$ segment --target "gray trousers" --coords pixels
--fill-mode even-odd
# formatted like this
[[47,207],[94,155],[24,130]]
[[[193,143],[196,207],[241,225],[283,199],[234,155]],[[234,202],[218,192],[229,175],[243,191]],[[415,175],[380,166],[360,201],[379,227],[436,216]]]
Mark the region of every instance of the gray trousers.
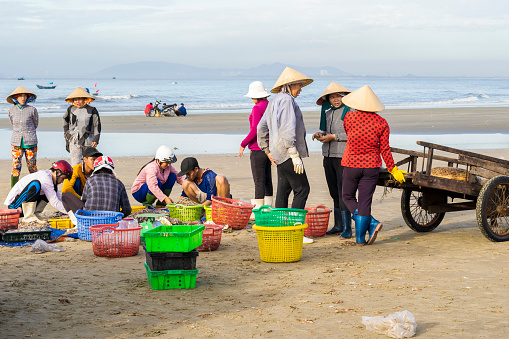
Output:
[[83,158],[82,157],[82,153],[83,149],[82,146],[78,145],[79,144],[70,143],[69,146],[70,155],[71,159],[71,166],[73,167],[76,165],[81,163]]

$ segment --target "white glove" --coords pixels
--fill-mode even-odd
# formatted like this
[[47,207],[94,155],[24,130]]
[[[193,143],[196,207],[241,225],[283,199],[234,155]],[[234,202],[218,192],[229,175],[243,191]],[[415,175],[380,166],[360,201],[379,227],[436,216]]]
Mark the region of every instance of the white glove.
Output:
[[304,171],[304,166],[301,158],[300,158],[298,153],[297,153],[289,155],[291,157],[294,167],[294,169],[295,173],[300,174],[302,174]]

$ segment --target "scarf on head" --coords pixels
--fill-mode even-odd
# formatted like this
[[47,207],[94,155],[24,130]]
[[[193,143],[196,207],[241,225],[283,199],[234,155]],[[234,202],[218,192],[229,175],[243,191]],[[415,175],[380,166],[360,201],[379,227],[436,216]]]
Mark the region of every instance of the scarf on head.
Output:
[[343,106],[343,111],[341,115],[341,121],[342,119],[343,121],[346,114],[351,109],[349,107],[343,104],[339,107],[338,108],[334,108],[328,101],[329,100],[323,100],[321,108],[320,125],[320,127],[319,127],[321,131],[326,131],[326,127],[327,125],[326,120],[326,116],[325,112],[330,109],[332,108],[337,109],[341,109]]
[[13,102],[21,109],[29,103],[34,102],[35,100],[35,96],[33,95],[29,95],[24,105],[22,105],[18,102],[16,98],[12,97]]

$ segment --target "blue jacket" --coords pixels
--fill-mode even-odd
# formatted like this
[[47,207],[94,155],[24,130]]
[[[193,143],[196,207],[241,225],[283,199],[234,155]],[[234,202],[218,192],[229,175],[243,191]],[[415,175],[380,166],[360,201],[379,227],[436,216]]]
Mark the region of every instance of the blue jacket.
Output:
[[[210,169],[206,169],[203,174],[202,176],[202,180],[199,184],[195,182],[198,188],[203,192],[207,194],[207,196],[206,200],[211,200],[212,195],[217,195],[216,180],[216,178],[217,174],[211,170]],[[187,197],[183,190],[181,195],[184,197]]]

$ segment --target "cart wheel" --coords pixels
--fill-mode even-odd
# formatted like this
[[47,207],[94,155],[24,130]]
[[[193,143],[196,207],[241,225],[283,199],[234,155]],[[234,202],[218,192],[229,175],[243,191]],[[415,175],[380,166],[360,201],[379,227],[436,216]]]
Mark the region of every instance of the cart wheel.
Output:
[[441,222],[445,216],[445,212],[441,213],[429,213],[421,207],[422,205],[423,193],[418,191],[413,191],[405,188],[402,193],[401,202],[401,207],[403,218],[408,226],[413,230],[417,232],[429,232],[435,229]]
[[476,210],[476,214],[478,225],[482,233],[489,239],[496,242],[509,241],[509,176],[498,176],[489,180],[482,188],[477,199]]

